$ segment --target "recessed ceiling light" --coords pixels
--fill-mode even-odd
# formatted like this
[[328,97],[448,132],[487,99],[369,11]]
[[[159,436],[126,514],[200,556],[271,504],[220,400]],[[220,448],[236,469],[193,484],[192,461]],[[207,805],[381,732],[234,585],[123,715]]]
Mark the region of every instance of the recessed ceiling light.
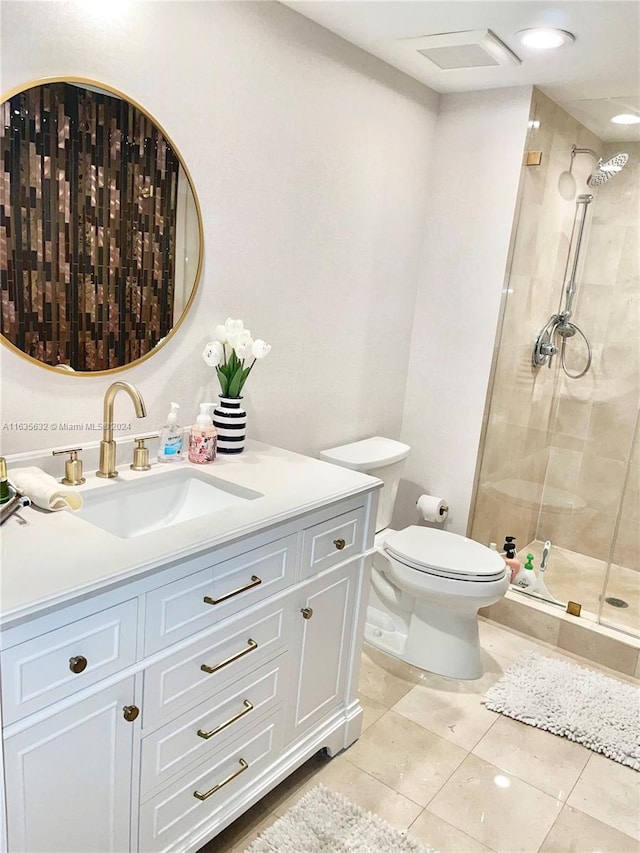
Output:
[[565,44],[575,42],[575,37],[569,32],[557,29],[549,28],[531,28],[517,32],[516,35],[522,45],[528,47],[536,49],[550,49],[557,48]]
[[613,123],[623,125],[632,125],[640,123],[640,116],[631,114],[624,113],[612,117],[610,120]]

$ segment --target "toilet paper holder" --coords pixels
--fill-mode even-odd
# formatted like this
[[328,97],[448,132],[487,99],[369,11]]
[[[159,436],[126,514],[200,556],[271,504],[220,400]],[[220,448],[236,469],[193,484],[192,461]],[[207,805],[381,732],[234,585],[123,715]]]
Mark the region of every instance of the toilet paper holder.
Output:
[[416,506],[419,513],[425,521],[430,522],[443,523],[447,516],[449,511],[449,504],[443,498],[425,494],[422,494],[416,502]]

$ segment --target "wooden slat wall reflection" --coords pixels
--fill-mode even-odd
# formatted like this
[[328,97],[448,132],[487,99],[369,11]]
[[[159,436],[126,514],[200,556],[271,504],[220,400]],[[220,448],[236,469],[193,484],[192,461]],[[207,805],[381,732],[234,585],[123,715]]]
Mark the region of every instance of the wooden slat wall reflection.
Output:
[[2,334],[24,352],[47,364],[67,363],[77,370],[99,370],[121,366],[145,354],[172,329],[176,206],[179,160],[160,131],[146,116],[126,101],[61,82],[29,89],[1,105],[0,267]]

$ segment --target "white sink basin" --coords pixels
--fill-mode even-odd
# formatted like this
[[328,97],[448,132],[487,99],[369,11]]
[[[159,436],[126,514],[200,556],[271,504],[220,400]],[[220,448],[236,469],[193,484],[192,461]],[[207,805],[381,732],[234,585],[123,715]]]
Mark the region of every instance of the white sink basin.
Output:
[[111,481],[96,489],[83,491],[84,505],[74,515],[120,538],[132,538],[198,518],[225,508],[242,505],[247,501],[262,497],[260,493],[190,469],[181,469],[151,476],[132,482]]

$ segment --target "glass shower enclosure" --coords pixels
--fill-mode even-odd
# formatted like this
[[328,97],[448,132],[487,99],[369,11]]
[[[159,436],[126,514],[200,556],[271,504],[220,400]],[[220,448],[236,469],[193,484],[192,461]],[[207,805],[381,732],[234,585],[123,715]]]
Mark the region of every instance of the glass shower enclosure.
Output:
[[[534,93],[527,149],[542,151],[542,164],[523,167],[520,200],[479,459],[474,506],[469,533],[476,540],[501,546],[506,535],[515,536],[520,560],[533,553],[533,564],[538,571],[545,542],[552,542],[543,579],[551,597],[564,607],[569,600],[582,605],[582,615],[640,637],[640,312],[640,143],[606,144],[540,92]],[[622,167],[600,180],[597,173],[622,149],[629,155]]]

